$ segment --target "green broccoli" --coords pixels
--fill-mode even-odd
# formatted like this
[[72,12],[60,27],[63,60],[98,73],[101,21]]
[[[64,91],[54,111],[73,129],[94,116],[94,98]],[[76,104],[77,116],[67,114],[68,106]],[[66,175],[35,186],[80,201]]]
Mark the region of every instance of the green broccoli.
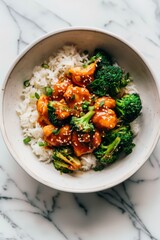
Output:
[[129,78],[127,80],[122,70],[120,67],[113,65],[114,66],[109,65],[111,66],[104,66],[97,70],[95,74],[95,78],[93,82],[90,83],[87,87],[96,95],[101,97],[102,96],[111,95],[109,96],[113,97],[117,96],[120,92],[122,87],[126,86],[129,82],[130,81]]
[[95,171],[102,171],[105,167],[104,163],[103,165],[99,160],[97,160],[96,165],[93,169]]
[[127,94],[125,95],[121,98],[116,100],[116,109],[115,107],[118,116],[124,121],[129,123],[133,121],[138,117],[140,113],[142,108],[142,103],[139,94],[135,93],[131,93],[133,94]]
[[133,142],[133,134],[131,130],[129,125],[125,125],[127,126],[120,126],[107,132],[106,133],[101,144],[100,145],[94,152],[94,156],[95,155],[97,159],[97,163],[95,168],[93,169],[96,171],[104,170],[102,169],[108,164],[112,163],[118,159],[121,153],[123,153],[126,155],[130,154],[131,153],[133,148],[135,145]]
[[59,171],[63,173],[72,173],[72,172],[77,170],[80,169],[81,165],[81,164],[80,160],[76,157],[75,157],[71,148],[67,147],[59,147],[54,150],[52,158],[53,160],[53,164],[55,168]]
[[129,124],[125,125],[123,125],[113,129],[107,132],[106,131],[105,137],[106,141],[108,139],[109,142],[114,140],[116,137],[120,137],[121,140],[119,144],[119,152],[122,151],[126,154],[127,154],[127,155],[131,153],[133,148],[136,145],[133,142],[133,140],[134,136]]
[[95,155],[98,161],[99,162],[103,165],[108,165],[106,164],[113,163],[116,159],[117,161],[117,159],[119,155],[119,146],[121,139],[120,137],[116,137],[114,141],[109,144],[108,145],[102,142],[98,148],[94,151],[94,155]]
[[85,67],[94,62],[97,61],[97,68],[100,68],[105,65],[107,66],[112,64],[112,60],[110,55],[103,50],[101,49],[96,49],[94,52],[93,56],[84,64],[84,68]]
[[56,110],[53,106],[52,102],[51,100],[48,104],[48,118],[51,123],[55,126],[60,127],[62,122],[63,121],[58,120],[56,114]]
[[104,65],[107,66],[112,65],[112,59],[110,55],[108,53],[101,49],[95,49],[95,53],[94,53],[97,59],[100,59],[98,63],[97,64],[98,68],[100,68],[104,66]]
[[94,126],[90,121],[91,118],[94,114],[95,113],[93,109],[91,109],[91,110],[81,117],[77,117],[73,116],[70,123],[73,129],[77,131],[83,132],[87,133],[85,132],[93,132],[94,130]]
[[66,115],[64,119],[59,119],[57,114],[56,111],[57,109],[60,113],[60,111],[68,112],[68,114],[70,110],[69,108],[66,104],[59,101],[49,101],[47,108],[48,106],[48,118],[51,123],[55,126],[57,127],[61,127],[64,123],[64,120],[66,124],[69,120],[65,118],[68,118],[69,114],[68,115],[67,117]]
[[69,165],[64,162],[65,161],[59,161],[61,160],[54,159],[53,164],[56,170],[60,171],[62,173],[71,173],[74,171],[70,170]]

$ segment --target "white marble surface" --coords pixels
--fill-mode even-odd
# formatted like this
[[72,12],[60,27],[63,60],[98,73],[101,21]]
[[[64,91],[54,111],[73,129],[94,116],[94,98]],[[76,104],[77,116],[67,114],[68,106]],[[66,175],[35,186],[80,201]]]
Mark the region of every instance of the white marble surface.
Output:
[[[39,183],[26,174],[17,164],[10,155],[4,144],[2,137],[0,137],[0,240],[8,239],[41,240],[41,239],[72,240],[160,240],[160,144],[159,141],[154,151],[144,166],[133,176],[128,180],[112,189],[101,192],[86,194],[74,194],[66,193],[51,189]],[[36,38],[52,30],[72,26],[93,26],[108,30],[117,34],[125,38],[133,44],[137,49],[143,53],[160,83],[160,0],[44,0],[0,0],[0,83],[2,84],[5,75],[9,66],[17,55],[22,49]]]

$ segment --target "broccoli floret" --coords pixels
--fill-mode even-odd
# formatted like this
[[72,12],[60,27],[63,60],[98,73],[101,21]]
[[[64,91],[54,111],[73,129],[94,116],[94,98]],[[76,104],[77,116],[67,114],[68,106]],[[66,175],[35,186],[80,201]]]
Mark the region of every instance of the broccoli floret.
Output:
[[107,145],[106,144],[102,142],[98,148],[94,151],[94,155],[95,155],[97,159],[100,164],[105,165],[110,164],[108,163],[113,163],[118,158],[119,154],[119,144],[121,140],[120,137],[116,137],[114,141]]
[[60,171],[62,173],[72,173],[73,171],[69,169],[68,163],[67,165],[65,162],[58,160],[55,159],[53,162],[53,164],[56,170]]
[[77,117],[73,116],[70,123],[73,129],[77,131],[83,132],[87,133],[85,132],[93,132],[94,130],[94,126],[90,121],[91,118],[94,114],[95,113],[94,110],[91,109],[91,110],[81,117]]
[[[70,119],[69,120],[70,112],[69,114],[70,109],[69,108],[66,104],[66,103],[59,101],[49,101],[47,108],[48,106],[48,118],[51,123],[55,126],[57,127],[61,127],[64,123],[68,123]],[[62,115],[63,115],[63,117],[62,119]],[[61,112],[61,115],[60,114]],[[62,113],[63,113],[65,114],[63,114]]]
[[96,61],[97,61],[97,68],[100,68],[105,65],[106,66],[110,65],[112,64],[112,60],[110,55],[103,50],[101,49],[96,49],[94,52],[93,56],[89,59],[85,65],[86,66],[87,64],[87,66],[92,63]]
[[107,66],[112,64],[112,57],[105,51],[101,49],[96,49],[95,52],[95,56],[98,58],[100,58],[100,60],[97,64],[99,69],[100,68],[104,66],[104,65]]
[[95,171],[102,171],[105,167],[105,165],[101,163],[97,160],[96,165],[93,169]]
[[128,71],[125,75],[124,73],[123,76],[121,80],[120,87],[122,88],[126,86],[128,86],[126,85],[132,81],[130,75]]
[[111,130],[105,133],[107,134],[105,136],[106,142],[108,138],[108,141],[113,141],[116,137],[120,137],[121,140],[119,144],[119,153],[121,150],[121,152],[123,151],[126,155],[127,153],[127,155],[131,153],[133,148],[136,145],[133,142],[133,140],[134,136],[129,124],[128,124],[124,126],[123,125]]
[[106,133],[100,146],[94,151],[94,155],[95,155],[97,159],[97,163],[95,168],[93,169],[96,171],[104,170],[102,169],[108,164],[112,163],[118,159],[121,153],[123,153],[126,155],[130,154],[131,153],[133,148],[135,145],[133,142],[133,134],[131,130],[129,125],[125,125],[127,126],[121,126],[117,128],[111,130],[107,132]]
[[99,69],[104,66],[107,66],[112,64],[112,59],[110,55],[103,50],[101,49],[96,49],[94,53],[94,55],[95,56],[91,57],[90,61],[94,62],[95,61],[98,59],[99,61],[97,62],[97,66]]
[[104,96],[109,95],[113,97],[117,96],[120,92],[122,87],[126,86],[129,82],[130,80],[125,77],[123,72],[121,68],[113,65],[114,66],[104,66],[100,69],[96,71],[94,81],[89,84],[88,87],[92,92],[98,96]]
[[62,125],[62,121],[57,119],[56,112],[56,110],[53,106],[52,102],[51,100],[48,104],[48,118],[51,123],[55,126],[60,127]]
[[54,150],[52,158],[53,160],[53,164],[56,169],[63,173],[70,173],[77,170],[81,167],[81,163],[79,159],[78,158],[74,156],[72,149],[71,149],[68,147],[59,147]]
[[119,117],[126,122],[130,123],[138,117],[140,113],[142,108],[142,103],[139,94],[135,93],[131,93],[133,94],[128,94],[124,95],[121,99],[117,99],[116,102],[116,110]]

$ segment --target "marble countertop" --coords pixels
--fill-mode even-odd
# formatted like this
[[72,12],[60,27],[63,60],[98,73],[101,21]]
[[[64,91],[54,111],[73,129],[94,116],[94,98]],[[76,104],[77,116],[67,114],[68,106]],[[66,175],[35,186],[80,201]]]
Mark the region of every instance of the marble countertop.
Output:
[[[26,174],[10,155],[3,141],[2,137],[0,137],[0,240],[20,240],[54,240],[103,240],[107,239],[116,240],[160,240],[160,156],[160,141],[150,157],[140,170],[129,179],[121,184],[111,189],[101,192],[85,194],[74,194],[57,191],[43,185],[39,183]],[[145,57],[160,83],[160,0],[58,0],[0,0],[0,83],[2,84],[7,71],[13,60],[22,49],[36,38],[50,31],[64,27],[77,26],[92,26],[108,30],[119,35],[127,40],[137,48]]]

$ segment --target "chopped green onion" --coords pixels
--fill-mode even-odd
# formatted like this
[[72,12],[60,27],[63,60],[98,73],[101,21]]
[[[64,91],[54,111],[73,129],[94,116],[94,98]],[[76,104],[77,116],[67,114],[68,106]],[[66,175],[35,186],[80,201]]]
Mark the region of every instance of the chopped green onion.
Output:
[[52,88],[48,87],[46,87],[45,90],[47,96],[51,96],[53,91]]
[[104,105],[105,101],[104,100],[100,102],[99,107],[102,107]]
[[40,98],[39,94],[36,92],[35,91],[35,96],[38,100]]
[[30,86],[30,81],[29,80],[25,80],[23,84],[24,84],[25,88],[26,87]]
[[45,63],[44,63],[40,66],[46,69],[50,68],[49,67],[49,65]]
[[75,95],[73,94],[71,98],[71,100],[74,100],[75,99]]
[[93,56],[93,58],[92,56],[88,62],[88,64],[90,64],[96,61],[97,57],[96,59],[96,56]]
[[82,66],[83,68],[87,68],[88,64],[86,63],[85,62]]
[[23,139],[24,144],[28,144],[31,140],[31,138],[29,137],[27,137]]
[[47,144],[46,142],[38,142],[38,144],[40,147],[44,147],[48,145]]
[[35,94],[31,93],[33,94],[30,94],[30,98],[32,99],[35,98]]
[[52,132],[53,134],[58,135],[60,131],[60,129],[56,128],[58,129],[54,129]]

